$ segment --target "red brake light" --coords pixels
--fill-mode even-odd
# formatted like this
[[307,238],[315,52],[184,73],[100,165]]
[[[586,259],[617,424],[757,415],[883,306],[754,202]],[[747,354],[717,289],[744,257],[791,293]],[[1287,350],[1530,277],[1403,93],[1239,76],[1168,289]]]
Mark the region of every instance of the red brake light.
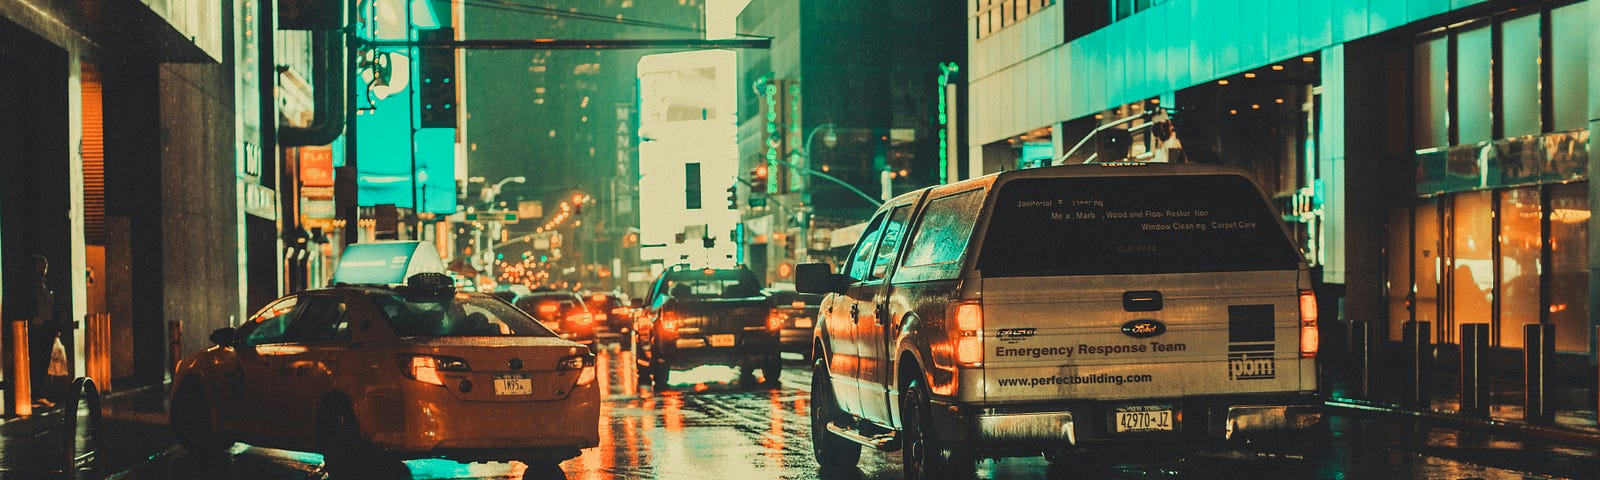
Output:
[[1302,357],[1315,357],[1318,351],[1320,341],[1317,326],[1318,315],[1315,294],[1310,290],[1301,290],[1299,294],[1300,334],[1300,353]]
[[770,330],[777,330],[781,329],[786,320],[787,315],[777,312],[771,312],[767,320],[767,325]]
[[982,339],[983,315],[981,304],[974,302],[957,304],[954,312],[956,331],[955,344],[957,361],[965,365],[974,366],[983,362],[983,343]]
[[430,384],[443,386],[444,384],[440,371],[469,371],[470,369],[464,360],[457,358],[402,354],[398,358],[403,376],[411,379]]
[[544,314],[551,314],[559,312],[559,306],[554,304],[543,304],[538,307],[539,313]]

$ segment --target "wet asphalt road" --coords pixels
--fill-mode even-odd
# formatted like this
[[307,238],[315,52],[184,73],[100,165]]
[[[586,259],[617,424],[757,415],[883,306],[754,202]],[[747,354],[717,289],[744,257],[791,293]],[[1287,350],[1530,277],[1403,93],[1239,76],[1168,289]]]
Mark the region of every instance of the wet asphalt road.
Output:
[[[601,412],[601,445],[561,465],[571,479],[720,479],[743,480],[816,478],[816,464],[810,450],[807,408],[809,389],[805,365],[793,360],[786,365],[781,387],[743,388],[736,384],[737,371],[723,366],[673,372],[674,389],[660,392],[636,388],[627,352],[601,354],[600,366],[610,374],[601,377],[609,394]],[[1116,453],[1075,456],[1053,465],[1042,458],[1014,458],[980,463],[980,478],[1039,479],[1292,478],[1469,479],[1600,478],[1600,457],[1594,447],[1562,445],[1482,433],[1464,432],[1381,416],[1334,411],[1332,440],[1325,454],[1298,459],[1259,453],[1250,448],[1193,449],[1157,454]],[[127,480],[224,479],[259,480],[336,480],[321,471],[321,455],[258,448],[236,443],[231,456],[223,463],[200,461],[175,446],[131,470],[106,476]],[[521,479],[524,466],[519,463],[463,464],[438,460],[407,461],[414,479]],[[900,479],[899,453],[863,452],[859,479]]]

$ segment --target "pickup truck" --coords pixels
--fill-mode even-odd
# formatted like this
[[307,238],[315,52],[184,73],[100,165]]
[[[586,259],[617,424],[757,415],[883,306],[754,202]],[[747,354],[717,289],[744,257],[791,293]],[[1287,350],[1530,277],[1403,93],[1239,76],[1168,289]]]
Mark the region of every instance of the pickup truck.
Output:
[[1316,365],[1318,313],[1308,270],[1278,214],[1257,185],[1237,170],[1201,165],[1114,163],[1017,170],[914,191],[886,202],[872,218],[839,274],[826,264],[802,264],[796,270],[797,291],[826,294],[812,342],[811,413],[813,448],[824,477],[854,471],[863,445],[883,451],[901,450],[906,479],[972,477],[977,459],[1044,454],[1051,462],[1098,449],[1148,449],[1160,445],[1281,439],[1257,445],[1315,449],[1326,436]]
[[750,270],[741,267],[728,269],[702,269],[676,268],[663,273],[652,285],[647,295],[648,326],[638,328],[638,374],[641,385],[652,384],[659,389],[669,388],[671,370],[710,364],[739,366],[741,386],[756,385],[755,369],[761,369],[766,384],[775,385],[782,370],[778,339],[781,323],[775,324],[771,321],[772,302],[761,290],[760,282]]

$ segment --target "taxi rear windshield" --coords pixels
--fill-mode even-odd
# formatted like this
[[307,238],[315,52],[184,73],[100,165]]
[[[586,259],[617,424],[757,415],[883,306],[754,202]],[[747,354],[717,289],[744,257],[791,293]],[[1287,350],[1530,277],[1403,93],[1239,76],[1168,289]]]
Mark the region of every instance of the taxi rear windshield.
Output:
[[1283,232],[1274,213],[1250,181],[1238,175],[1185,175],[1018,179],[1004,184],[999,191],[984,239],[978,266],[985,276],[1099,275],[1216,272],[1298,269],[1300,259],[1298,251]]
[[372,300],[382,312],[397,335],[404,337],[522,336],[553,337],[557,335],[518,309],[493,297],[460,294],[445,296],[423,295],[375,295]]

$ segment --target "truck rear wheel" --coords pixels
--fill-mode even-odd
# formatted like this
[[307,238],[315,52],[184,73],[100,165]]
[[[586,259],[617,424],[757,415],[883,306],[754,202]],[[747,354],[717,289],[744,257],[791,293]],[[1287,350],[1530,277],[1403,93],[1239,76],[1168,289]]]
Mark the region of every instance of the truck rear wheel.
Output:
[[966,452],[952,448],[940,440],[934,427],[928,393],[920,380],[913,380],[904,391],[901,408],[902,430],[899,435],[902,447],[903,472],[905,480],[942,479],[975,479],[975,458]]
[[811,384],[812,397],[810,407],[812,447],[824,478],[850,478],[859,460],[862,445],[850,441],[828,432],[827,425],[831,422],[840,422],[847,421],[846,417],[839,409],[832,393],[826,365],[819,361],[813,364]]

